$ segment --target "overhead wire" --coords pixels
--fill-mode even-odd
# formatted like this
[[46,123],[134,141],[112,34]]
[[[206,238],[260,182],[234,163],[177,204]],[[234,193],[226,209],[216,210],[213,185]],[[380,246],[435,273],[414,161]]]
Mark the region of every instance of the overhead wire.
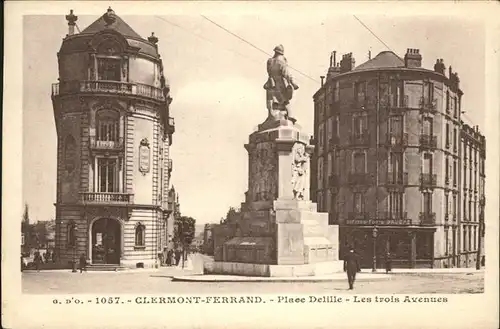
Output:
[[[268,56],[272,56],[272,55],[259,47],[233,32],[223,26],[203,15],[199,15],[203,18],[214,25],[233,36],[246,44]],[[290,65],[288,65],[289,68],[295,71],[301,75],[317,83],[321,83],[319,81],[307,74],[297,69]]]

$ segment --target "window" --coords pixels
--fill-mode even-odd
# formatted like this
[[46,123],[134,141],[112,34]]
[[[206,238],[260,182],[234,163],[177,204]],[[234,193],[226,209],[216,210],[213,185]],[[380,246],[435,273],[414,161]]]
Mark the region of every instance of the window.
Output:
[[74,138],[70,135],[68,137],[67,135],[65,142],[64,161],[65,169],[66,169],[68,173],[72,173],[76,166],[76,143]]
[[96,116],[97,120],[97,124],[96,135],[98,141],[117,141],[119,136],[119,112],[112,110],[100,110]]
[[389,178],[393,183],[402,184],[403,182],[403,154],[398,152],[391,152],[389,155],[389,159],[388,172]]
[[117,81],[121,81],[121,68],[120,70],[121,63],[120,59],[110,58],[98,58],[98,80]]
[[340,167],[340,152],[336,151],[338,152],[335,152],[334,162],[334,166],[335,174],[340,177],[341,172]]
[[145,245],[145,227],[143,224],[139,223],[138,223],[135,229],[135,246],[142,247],[146,246]]
[[478,250],[479,248],[479,246],[477,244],[477,229],[475,226],[473,229],[473,242],[474,250]]
[[448,219],[447,215],[449,214],[449,195],[446,191],[445,193],[445,217],[446,215],[445,219],[447,220]]
[[339,101],[339,92],[340,88],[338,80],[335,84],[334,91],[334,101]]
[[449,113],[450,111],[450,95],[448,90],[447,89],[446,96],[446,113]]
[[366,128],[366,120],[367,120],[366,116],[362,115],[354,115],[353,118],[353,133],[356,138],[360,138],[365,132]]
[[433,131],[433,119],[428,117],[427,117],[425,118],[424,118],[422,127],[423,131],[422,130],[423,135],[429,136],[432,135]]
[[318,142],[319,152],[321,153],[323,152],[324,140],[324,125],[323,123],[319,125],[318,129],[318,133],[319,137]]
[[328,158],[327,169],[328,177],[330,177],[333,173],[333,153],[331,152],[329,153],[328,154]]
[[333,130],[334,130],[333,126],[334,124],[333,117],[329,117],[327,120],[327,136],[329,141],[333,136]]
[[432,103],[434,99],[434,84],[428,81],[424,81],[423,90],[423,94],[424,104],[432,104]]
[[446,148],[449,148],[450,144],[450,128],[449,123],[446,123],[446,138],[445,136],[446,140]]
[[463,251],[467,251],[468,250],[467,245],[467,227],[465,226],[463,226],[463,232],[462,236],[463,240],[463,247],[462,245]]
[[390,119],[390,132],[391,136],[401,136],[403,132],[403,120],[402,116],[391,116]]
[[432,155],[429,153],[425,153],[424,156],[423,169],[423,173],[426,174],[432,174],[433,170],[433,162]]
[[403,211],[403,193],[397,192],[393,192],[389,193],[389,210],[390,218],[401,218]]
[[323,157],[319,157],[321,158],[318,158],[318,188],[321,189],[323,188],[323,161]]
[[458,109],[459,111],[457,104],[457,97],[454,97],[453,100],[454,113],[454,117],[458,117]]
[[332,129],[332,135],[334,138],[338,138],[339,136],[339,117],[340,116],[336,115],[333,120]]
[[423,193],[423,212],[426,214],[431,214],[432,212],[432,193],[431,193],[425,192],[427,193]]
[[357,193],[353,193],[353,197],[354,213],[358,213],[359,214],[364,212],[364,196],[362,193],[356,192]]
[[97,176],[98,186],[97,184],[98,192],[119,192],[119,188],[118,184],[119,180],[118,177],[119,173],[118,168],[118,158],[97,158]]
[[457,204],[457,197],[455,193],[453,196],[453,204],[452,213],[454,218],[456,218]]
[[453,134],[453,149],[455,153],[457,150],[458,143],[457,136],[457,130],[455,127]]
[[357,105],[364,105],[365,101],[366,93],[366,82],[360,82],[355,84],[355,88]]
[[365,153],[364,153],[359,152],[355,153],[353,157],[354,161],[354,173],[361,174],[365,173]]
[[332,205],[332,191],[330,190],[328,190],[326,194],[327,197],[326,202],[326,209],[324,209],[328,212],[330,212]]
[[453,167],[453,186],[457,186],[457,160],[454,160]]
[[447,156],[445,158],[445,183],[448,184],[449,180],[449,160]]

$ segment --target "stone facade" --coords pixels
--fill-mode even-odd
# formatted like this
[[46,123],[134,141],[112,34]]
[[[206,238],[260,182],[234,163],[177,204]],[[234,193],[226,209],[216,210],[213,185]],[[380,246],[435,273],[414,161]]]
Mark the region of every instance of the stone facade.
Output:
[[[422,57],[418,49],[409,49],[403,59],[388,50],[355,68],[353,54],[346,54],[338,64],[333,52],[326,80],[314,96],[315,111],[314,132],[316,149],[312,158],[311,199],[318,203],[318,210],[329,212],[329,224],[340,224],[340,241],[341,257],[347,245],[354,245],[363,256],[363,267],[372,267],[374,254],[379,267],[383,265],[384,256],[388,250],[394,259],[393,266],[410,267],[472,266],[470,260],[467,265],[461,259],[477,252],[478,242],[462,247],[463,232],[473,236],[473,241],[478,241],[478,230],[474,230],[475,223],[464,224],[460,204],[464,192],[460,179],[464,162],[461,156],[462,144],[459,138],[471,140],[462,134],[466,129],[461,119],[461,101],[463,93],[460,89],[458,75],[450,68],[447,76],[443,61],[438,59],[433,71],[421,68]],[[481,142],[475,143],[478,167],[482,153],[484,162],[484,138],[476,130],[475,138]],[[475,206],[481,214],[479,200],[484,200],[484,190],[477,189]],[[484,177],[484,169],[482,175],[475,171],[477,177]]]
[[76,19],[73,13],[67,16],[70,32],[64,39],[58,55],[59,67],[59,83],[52,85],[52,97],[58,138],[56,224],[56,252],[60,261],[64,262],[76,260],[83,254],[91,264],[112,264],[132,267],[139,266],[153,266],[158,263],[158,254],[171,243],[173,236],[173,217],[169,189],[172,161],[169,154],[174,126],[170,113],[169,87],[164,78],[163,65],[157,50],[158,39],[153,36],[143,40],[110,9],[104,15],[80,33],[75,34],[72,25]]
[[316,204],[309,201],[309,157],[313,150],[309,143],[310,138],[301,132],[300,126],[288,120],[267,120],[249,138],[249,143],[245,145],[249,155],[249,188],[241,208],[241,217],[223,224],[212,226],[212,237],[214,248],[214,264],[206,264],[205,273],[265,276],[307,276],[334,272],[342,270],[342,264],[338,260],[338,226],[329,227],[327,214],[317,212]]

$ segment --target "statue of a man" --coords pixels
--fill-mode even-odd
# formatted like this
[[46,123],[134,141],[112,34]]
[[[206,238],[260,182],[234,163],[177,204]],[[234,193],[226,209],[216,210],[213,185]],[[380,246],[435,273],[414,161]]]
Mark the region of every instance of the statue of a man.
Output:
[[304,145],[299,143],[295,145],[293,152],[292,173],[292,179],[293,193],[294,199],[300,200],[304,200],[308,176],[307,175],[308,167],[308,163],[309,159],[305,149]]
[[287,60],[284,56],[284,48],[281,44],[274,48],[274,56],[267,61],[268,81],[264,84],[264,88],[266,91],[266,100],[269,117],[276,119],[284,118],[294,122],[296,121],[291,112],[290,105],[290,101],[293,95],[293,91],[299,88],[289,71],[288,67]]

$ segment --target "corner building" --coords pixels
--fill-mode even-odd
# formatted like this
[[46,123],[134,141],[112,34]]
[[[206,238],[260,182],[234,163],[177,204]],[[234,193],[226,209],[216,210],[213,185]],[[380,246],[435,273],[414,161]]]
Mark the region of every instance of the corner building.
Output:
[[[329,212],[329,222],[340,226],[340,258],[349,246],[354,246],[361,255],[363,267],[383,267],[385,253],[391,252],[393,267],[444,267],[475,266],[481,233],[479,220],[484,211],[484,174],[485,140],[476,127],[472,129],[461,121],[463,93],[460,89],[458,74],[453,72],[451,66],[447,71],[442,59],[437,60],[433,71],[421,67],[422,57],[418,49],[409,49],[403,58],[390,51],[385,51],[356,67],[352,53],[345,54],[337,64],[336,51],[332,53],[326,81],[322,76],[322,86],[314,95],[314,131],[316,148],[312,159],[311,194],[320,211]],[[466,162],[464,152],[469,156]]]
[[72,11],[66,16],[70,33],[64,38],[58,56],[60,82],[52,85],[52,97],[57,136],[57,190],[56,215],[56,251],[58,259],[64,263],[76,260],[83,254],[91,265],[103,264],[130,267],[148,267],[158,265],[159,253],[172,244],[174,223],[172,211],[174,202],[168,191],[172,165],[169,153],[175,126],[169,107],[171,101],[168,82],[165,78],[157,44],[158,39],[153,35],[146,40],[141,37],[110,8],[103,16],[79,33],[73,33],[77,18]]

